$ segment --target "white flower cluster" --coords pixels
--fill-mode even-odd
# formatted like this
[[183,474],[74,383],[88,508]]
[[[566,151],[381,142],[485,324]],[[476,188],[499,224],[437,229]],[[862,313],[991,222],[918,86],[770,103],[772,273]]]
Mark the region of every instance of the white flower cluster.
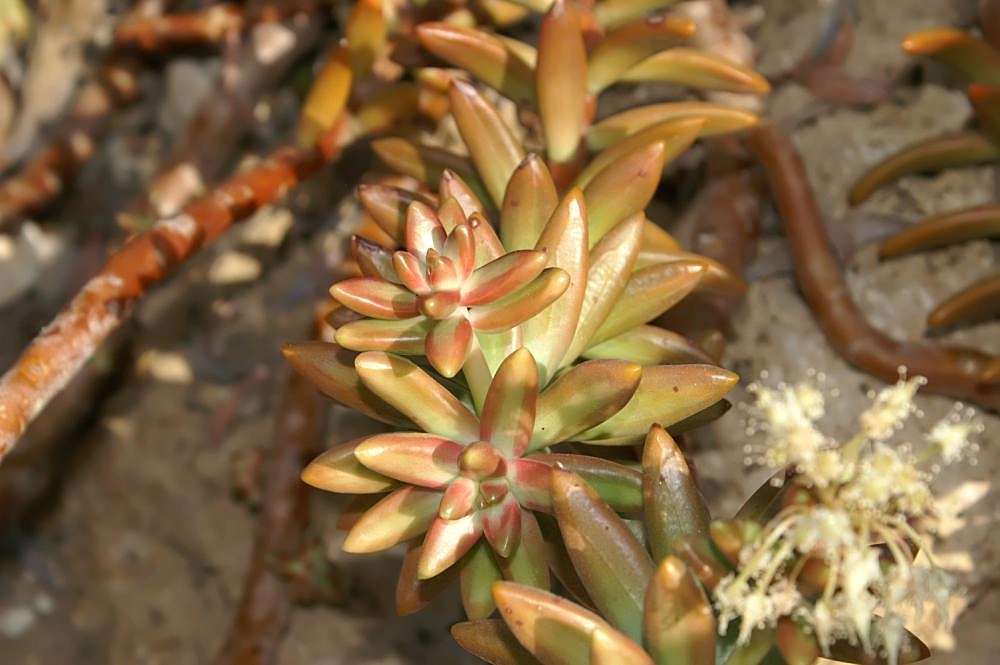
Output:
[[764,528],[760,537],[743,548],[739,570],[721,581],[714,592],[714,602],[720,614],[720,631],[733,619],[741,618],[739,643],[747,643],[753,630],[773,626],[781,617],[789,617],[812,630],[825,653],[837,639],[859,644],[870,654],[880,650],[890,663],[896,663],[904,634],[901,611],[906,605],[919,611],[931,601],[943,612],[951,588],[948,576],[936,566],[925,568],[913,566],[914,553],[925,544],[916,527],[933,514],[933,495],[929,484],[938,465],[923,470],[920,465],[935,458],[949,464],[976,451],[969,439],[982,430],[982,423],[960,406],[924,435],[925,446],[918,457],[910,444],[890,445],[889,441],[911,414],[919,414],[912,400],[923,378],[903,379],[873,395],[873,405],[859,417],[860,433],[843,445],[820,432],[816,423],[825,413],[823,392],[810,384],[749,387],[756,397],[748,430],[765,432],[765,446],[747,449],[748,461],[793,471],[788,482],[807,498],[790,501]]

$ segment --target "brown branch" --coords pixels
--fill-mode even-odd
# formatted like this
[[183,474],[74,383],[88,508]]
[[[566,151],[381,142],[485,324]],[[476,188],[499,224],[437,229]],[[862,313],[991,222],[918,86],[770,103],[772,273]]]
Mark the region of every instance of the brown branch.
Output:
[[337,155],[350,138],[345,119],[313,148],[307,149],[290,146],[280,148],[252,170],[236,175],[215,190],[189,204],[179,216],[159,220],[149,231],[134,237],[108,261],[63,310],[50,325],[43,329],[0,380],[0,462],[5,457],[27,426],[55,394],[59,392],[107,337],[125,321],[143,294],[199,249],[213,241],[233,225],[246,219],[263,206],[279,200],[292,188]]
[[138,50],[148,54],[159,54],[176,50],[216,45],[224,41],[230,34],[242,31],[255,23],[280,21],[302,13],[315,13],[321,6],[320,0],[282,0],[278,2],[270,2],[259,8],[245,9],[238,3],[221,3],[198,11],[153,17],[137,17],[121,24],[115,32],[115,44],[122,48]]
[[928,382],[924,390],[972,401],[991,410],[1000,411],[1000,386],[989,382],[997,359],[972,349],[896,341],[870,325],[854,302],[836,260],[801,158],[790,141],[772,126],[764,125],[751,132],[751,145],[764,167],[792,249],[795,271],[801,291],[831,346],[851,364],[887,382],[896,381],[899,367],[905,366],[910,374],[925,376]]
[[293,370],[288,376],[284,394],[277,416],[263,497],[263,511],[258,521],[250,566],[245,577],[244,588],[229,634],[214,665],[262,665],[275,662],[282,637],[290,618],[294,585],[286,571],[294,561],[301,556],[305,547],[310,490],[300,479],[301,470],[319,451],[328,403],[309,381]]

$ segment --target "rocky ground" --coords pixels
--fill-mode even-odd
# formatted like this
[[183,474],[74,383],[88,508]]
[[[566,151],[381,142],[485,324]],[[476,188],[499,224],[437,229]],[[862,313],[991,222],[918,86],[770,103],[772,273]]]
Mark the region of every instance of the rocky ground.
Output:
[[[325,288],[355,214],[334,171],[330,170],[294,197],[288,207],[266,210],[255,221],[201,254],[144,304],[137,315],[134,358],[87,429],[56,450],[61,470],[59,486],[16,527],[0,533],[0,662],[15,664],[209,663],[226,635],[249,556],[254,517],[246,502],[233,498],[241,467],[269,443],[270,421],[287,371],[279,351],[282,343],[306,337],[313,298]],[[854,110],[820,101],[796,82],[777,86],[765,113],[788,130],[802,153],[828,222],[853,227],[868,213],[910,220],[995,198],[993,169],[958,169],[937,176],[908,178],[878,193],[859,210],[848,209],[845,192],[864,167],[917,138],[962,127],[970,117],[965,97],[932,70],[923,86],[898,85],[886,103]],[[393,590],[401,552],[360,558],[340,553],[335,521],[339,499],[316,493],[313,530],[335,567],[339,603],[296,609],[279,661],[282,665],[317,664],[471,663],[451,642],[445,628],[459,617],[458,598],[446,595],[424,614],[402,620],[393,616]],[[919,633],[944,650],[931,662],[995,663],[1000,600],[996,582],[1000,553],[996,485],[999,420],[984,414],[987,425],[977,466],[947,469],[940,478],[946,516],[938,556],[963,585],[953,604],[960,613],[951,642],[932,625],[920,625]],[[778,259],[738,308],[726,363],[750,380],[766,368],[772,380],[801,380],[814,368],[842,392],[831,408],[831,433],[846,433],[874,383],[832,354]],[[218,65],[200,59],[173,61],[161,77],[149,74],[145,102],[118,117],[112,136],[58,218],[87,225],[111,218],[162,153],[159,142],[191,112],[193,91],[211,89]],[[991,244],[976,242],[879,264],[871,247],[863,247],[846,267],[852,290],[873,324],[898,338],[921,339],[924,317],[935,302],[997,268]],[[963,3],[921,0],[873,0],[858,4],[855,44],[847,67],[859,76],[895,77],[912,64],[896,45],[909,30],[961,22]],[[39,261],[10,274],[33,270],[45,278],[27,294],[14,288],[3,304],[0,362],[7,363],[28,332],[46,320],[87,261],[60,250],[59,233],[28,230],[52,241],[16,240],[35,248]],[[761,478],[742,466],[743,427],[737,410],[699,436],[697,463],[717,515],[733,510]],[[793,65],[814,43],[821,10],[813,0],[759,0],[765,17],[754,33],[762,72],[773,75]],[[989,323],[949,335],[957,341],[1000,353],[1000,324]],[[329,441],[341,441],[372,425],[336,408],[329,421]],[[951,409],[951,399],[923,396],[919,403],[931,420]],[[281,112],[250,141],[258,149],[280,134]],[[100,9],[74,19],[87,26]],[[9,249],[0,270],[17,254]],[[781,242],[769,233],[763,245]],[[281,111],[280,93],[271,102]]]

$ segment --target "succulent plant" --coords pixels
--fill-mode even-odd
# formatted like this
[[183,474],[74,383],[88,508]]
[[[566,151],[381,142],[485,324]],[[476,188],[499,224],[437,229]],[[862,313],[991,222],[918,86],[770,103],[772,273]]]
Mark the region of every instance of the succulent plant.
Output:
[[[767,663],[809,664],[824,654],[841,661],[907,663],[928,657],[928,649],[902,626],[901,606],[945,601],[949,590],[947,578],[937,567],[919,568],[911,563],[924,542],[918,528],[932,506],[928,478],[909,449],[887,443],[913,408],[912,399],[920,380],[902,381],[876,395],[873,406],[860,417],[861,433],[841,447],[819,432],[814,423],[823,415],[823,395],[811,385],[755,387],[759,402],[754,410],[768,436],[758,458],[780,470],[754,494],[732,520],[709,521],[708,511],[679,448],[662,428],[652,427],[643,454],[643,511],[640,529],[624,520],[578,474],[557,468],[552,475],[552,504],[558,528],[572,564],[566,588],[575,593],[577,602],[540,589],[504,580],[492,586],[501,618],[456,624],[452,633],[464,648],[492,663],[563,665],[598,663],[662,664]],[[935,425],[925,439],[930,449],[949,463],[969,453],[969,437],[982,426],[960,409]]]
[[[926,56],[943,63],[968,82],[966,92],[978,122],[977,129],[927,139],[910,146],[878,163],[860,178],[850,192],[850,202],[855,205],[862,203],[879,188],[905,175],[948,168],[1000,162],[1000,51],[997,43],[956,29],[932,29],[909,34],[901,44],[908,53]],[[972,239],[1000,237],[1000,205],[986,204],[977,207],[939,214],[921,221],[885,241],[878,252],[883,259]],[[938,305],[927,317],[928,329],[941,329],[987,316],[996,312],[1000,297],[1000,276],[993,275],[971,286]],[[995,364],[982,380],[990,384],[1000,378],[1000,364]]]

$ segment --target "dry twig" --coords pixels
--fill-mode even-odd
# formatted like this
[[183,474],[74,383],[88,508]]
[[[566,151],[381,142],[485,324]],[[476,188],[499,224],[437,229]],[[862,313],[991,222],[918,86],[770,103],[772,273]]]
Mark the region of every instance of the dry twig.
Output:
[[751,131],[751,145],[763,164],[782,218],[794,259],[794,266],[800,289],[831,346],[849,362],[879,379],[889,382],[897,381],[899,367],[904,366],[910,374],[924,376],[929,380],[924,390],[972,401],[991,410],[1000,411],[1000,385],[991,380],[999,359],[972,349],[896,341],[870,325],[854,302],[836,260],[802,161],[791,142],[772,126],[765,125]]

